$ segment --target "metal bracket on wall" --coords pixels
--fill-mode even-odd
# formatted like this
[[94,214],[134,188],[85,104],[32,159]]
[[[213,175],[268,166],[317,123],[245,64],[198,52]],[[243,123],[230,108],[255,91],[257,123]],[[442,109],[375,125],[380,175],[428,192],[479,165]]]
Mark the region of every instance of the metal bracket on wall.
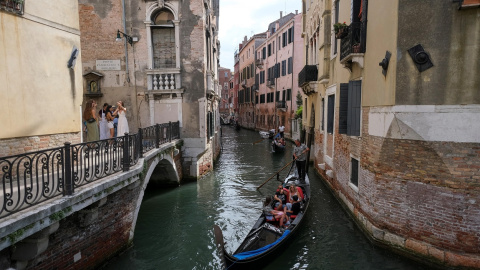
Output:
[[386,51],[386,53],[385,58],[379,63],[379,66],[383,67],[382,68],[382,73],[386,78],[387,69],[388,71],[389,61],[391,57],[391,53],[388,51]]
[[407,50],[410,55],[419,72],[422,72],[432,67],[433,67],[433,63],[431,61],[430,57],[424,49],[422,45],[420,44],[419,44]]

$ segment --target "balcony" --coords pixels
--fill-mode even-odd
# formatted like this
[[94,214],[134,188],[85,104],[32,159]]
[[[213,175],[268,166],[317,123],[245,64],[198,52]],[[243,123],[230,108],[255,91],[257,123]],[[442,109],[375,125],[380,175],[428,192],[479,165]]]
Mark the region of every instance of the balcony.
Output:
[[346,68],[351,68],[351,62],[357,62],[363,69],[363,58],[365,51],[365,47],[366,43],[365,38],[365,29],[364,25],[360,22],[354,22],[349,27],[348,34],[341,40],[340,47],[340,61]]
[[298,76],[298,86],[301,87],[308,83],[312,81],[316,81],[318,76],[318,70],[316,65],[305,65],[303,69],[300,72]]
[[150,93],[155,94],[167,94],[172,97],[176,97],[182,94],[184,92],[181,88],[181,82],[180,69],[176,68],[169,69],[150,69],[146,70],[147,78],[147,88]]
[[4,10],[8,12],[20,15],[23,15],[24,13],[24,1],[14,0],[0,0],[0,10]]
[[287,104],[286,101],[277,101],[276,104],[276,108],[281,109],[285,109],[287,108]]
[[256,67],[260,68],[258,69],[263,69],[264,61],[264,59],[256,59],[255,62]]
[[241,81],[241,86],[244,88],[248,87],[247,86],[247,80],[245,79]]
[[268,81],[267,79],[266,86],[272,88],[275,86],[275,79],[269,79]]

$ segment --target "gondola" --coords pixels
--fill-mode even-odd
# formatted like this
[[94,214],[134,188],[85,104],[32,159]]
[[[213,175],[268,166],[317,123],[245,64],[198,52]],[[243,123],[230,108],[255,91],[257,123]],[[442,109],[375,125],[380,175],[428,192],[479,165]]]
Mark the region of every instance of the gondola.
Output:
[[257,269],[268,264],[272,261],[284,251],[288,243],[295,239],[295,235],[298,231],[305,217],[308,208],[310,197],[310,184],[307,174],[305,177],[305,182],[300,183],[296,174],[288,175],[284,182],[284,186],[288,187],[293,183],[302,189],[304,195],[304,199],[301,205],[300,211],[287,228],[277,228],[274,224],[267,222],[263,212],[256,221],[244,240],[233,254],[228,253],[225,249],[223,235],[219,226],[214,225],[214,232],[217,249],[225,269],[248,269],[249,266],[252,269]]
[[286,146],[279,141],[277,140],[273,140],[271,145],[272,149],[272,152],[277,153],[283,153],[285,149]]

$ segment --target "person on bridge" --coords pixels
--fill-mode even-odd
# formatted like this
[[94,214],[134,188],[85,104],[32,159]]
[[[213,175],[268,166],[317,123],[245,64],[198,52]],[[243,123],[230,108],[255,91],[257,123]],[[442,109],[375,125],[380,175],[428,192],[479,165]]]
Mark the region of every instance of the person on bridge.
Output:
[[295,161],[296,159],[296,164],[298,175],[300,182],[305,182],[305,178],[306,156],[309,150],[310,150],[306,145],[301,143],[297,138],[295,141],[294,154],[293,154]]
[[86,141],[89,142],[96,141],[100,139],[99,134],[99,128],[97,120],[96,112],[97,104],[94,100],[91,100],[87,101],[86,106],[83,113],[83,117],[86,122],[87,132]]
[[117,108],[115,112],[114,111],[114,115],[119,115],[117,130],[117,136],[123,136],[126,134],[124,133],[129,133],[129,129],[128,122],[126,116],[126,109],[124,106],[124,105],[123,101],[118,101],[117,104]]

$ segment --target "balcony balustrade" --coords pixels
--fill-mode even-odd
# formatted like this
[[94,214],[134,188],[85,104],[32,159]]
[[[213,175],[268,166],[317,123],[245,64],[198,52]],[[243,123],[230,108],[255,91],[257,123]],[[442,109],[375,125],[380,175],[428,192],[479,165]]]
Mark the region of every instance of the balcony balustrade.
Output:
[[180,69],[154,69],[150,70],[147,70],[147,82],[148,90],[169,90],[180,89],[181,87]]
[[286,109],[287,105],[286,101],[277,101],[276,104],[276,108],[281,109]]
[[298,86],[301,87],[306,84],[312,81],[316,81],[318,76],[318,69],[316,65],[305,65],[303,69],[300,72],[298,76]]

